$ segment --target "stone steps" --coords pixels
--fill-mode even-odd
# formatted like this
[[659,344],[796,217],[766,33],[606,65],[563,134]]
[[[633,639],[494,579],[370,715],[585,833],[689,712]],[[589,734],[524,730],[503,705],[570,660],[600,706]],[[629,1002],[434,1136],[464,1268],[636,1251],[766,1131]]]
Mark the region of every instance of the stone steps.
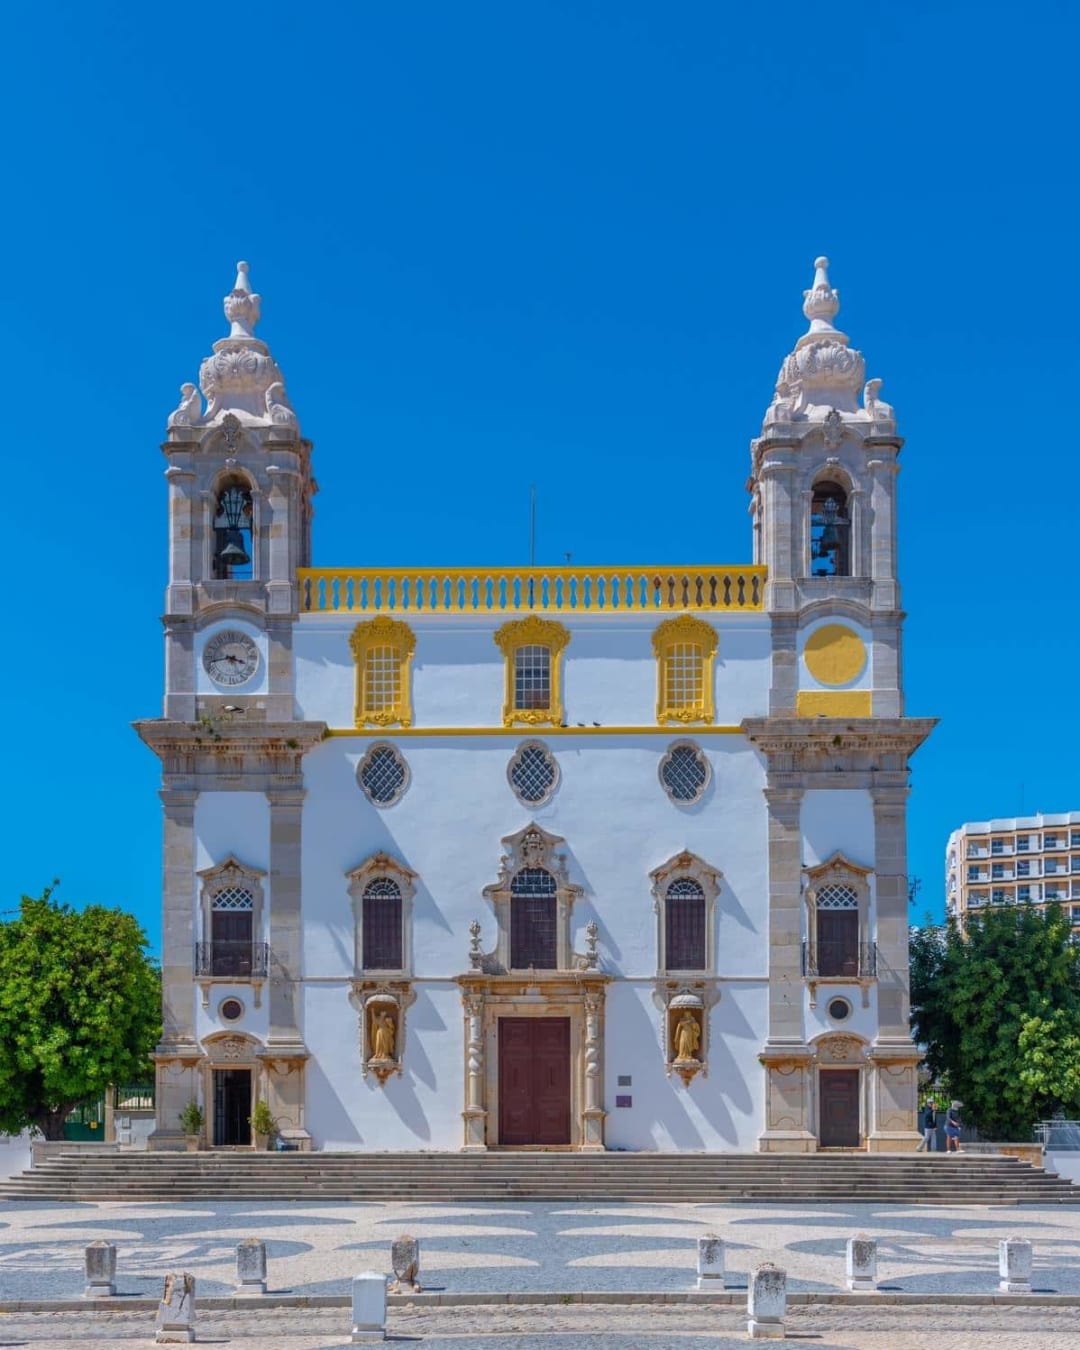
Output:
[[60,1155],[0,1186],[0,1199],[139,1201],[264,1200],[449,1203],[505,1200],[720,1203],[724,1202],[956,1204],[994,1205],[1080,1203],[1080,1188],[1013,1158],[983,1155],[840,1155],[491,1153],[479,1155],[420,1153],[334,1154],[207,1153]]

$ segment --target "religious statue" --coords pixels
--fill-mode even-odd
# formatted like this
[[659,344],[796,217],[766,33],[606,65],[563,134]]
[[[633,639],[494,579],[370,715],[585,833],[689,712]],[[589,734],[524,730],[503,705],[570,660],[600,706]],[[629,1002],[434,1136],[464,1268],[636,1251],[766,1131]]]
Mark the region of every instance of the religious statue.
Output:
[[297,418],[286,393],[284,384],[276,381],[267,388],[265,396],[266,414],[270,421],[276,425],[297,426]]
[[698,1020],[688,1008],[683,1013],[676,1025],[674,1031],[675,1062],[697,1061],[698,1057],[697,1052],[701,1038],[701,1030]]
[[391,1062],[394,1058],[395,1038],[396,1029],[393,1017],[386,1011],[375,1010],[372,1015],[372,1052],[371,1059]]
[[202,414],[202,402],[201,397],[195,385],[186,381],[181,387],[181,399],[177,408],[169,415],[167,425],[171,427],[178,426],[194,426],[200,421]]
[[872,421],[894,421],[894,408],[879,397],[880,391],[883,382],[879,377],[866,382],[863,393],[864,408]]

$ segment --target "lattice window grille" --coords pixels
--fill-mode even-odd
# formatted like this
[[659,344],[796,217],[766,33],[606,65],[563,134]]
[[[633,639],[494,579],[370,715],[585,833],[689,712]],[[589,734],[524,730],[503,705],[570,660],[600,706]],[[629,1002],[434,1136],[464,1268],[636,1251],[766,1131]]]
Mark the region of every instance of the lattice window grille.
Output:
[[666,688],[668,709],[673,712],[690,712],[700,708],[703,701],[704,675],[704,654],[700,644],[679,642],[671,645],[666,652]]
[[669,970],[705,969],[705,894],[699,883],[690,878],[678,878],[670,883],[666,892],[666,965]]
[[519,750],[512,760],[509,777],[514,792],[522,802],[535,805],[546,800],[550,795],[555,784],[557,773],[555,762],[549,751],[543,745],[526,745]]
[[557,884],[554,876],[544,868],[525,868],[515,875],[511,883],[511,969],[554,969],[557,963]]
[[239,887],[230,887],[213,895],[212,906],[213,911],[252,912],[254,907],[254,897],[250,891]]
[[858,894],[851,886],[842,884],[830,884],[820,888],[817,893],[817,910],[858,910]]
[[363,702],[364,712],[370,714],[391,710],[399,705],[401,696],[401,656],[396,647],[389,645],[378,645],[370,648],[365,656]]
[[516,649],[514,653],[514,706],[516,710],[545,710],[551,708],[551,648],[535,644],[529,644]]
[[708,769],[703,753],[694,745],[678,745],[673,747],[666,757],[661,769],[661,780],[670,797],[675,801],[686,803],[698,800],[708,782]]
[[393,746],[378,746],[371,749],[362,764],[359,777],[361,785],[370,800],[379,805],[389,805],[398,800],[407,785],[408,773],[405,762]]
[[398,883],[389,878],[374,878],[364,889],[362,903],[363,929],[363,964],[366,969],[399,969],[402,964],[402,896]]

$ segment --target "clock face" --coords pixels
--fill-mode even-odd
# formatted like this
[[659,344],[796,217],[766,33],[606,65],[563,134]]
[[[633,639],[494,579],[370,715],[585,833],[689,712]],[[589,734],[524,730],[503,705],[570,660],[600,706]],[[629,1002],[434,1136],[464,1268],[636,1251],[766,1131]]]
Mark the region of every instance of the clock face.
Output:
[[257,671],[259,664],[259,651],[253,640],[245,633],[234,630],[222,630],[211,637],[206,644],[203,654],[203,664],[210,678],[218,685],[229,687],[246,683]]

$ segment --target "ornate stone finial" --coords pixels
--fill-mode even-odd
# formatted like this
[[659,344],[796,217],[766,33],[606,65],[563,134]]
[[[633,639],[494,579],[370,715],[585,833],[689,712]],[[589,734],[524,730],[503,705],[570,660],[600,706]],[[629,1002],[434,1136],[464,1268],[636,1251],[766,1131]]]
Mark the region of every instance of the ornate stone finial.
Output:
[[804,292],[803,313],[810,322],[810,333],[836,333],[831,321],[839,311],[839,293],[831,287],[828,276],[829,259],[822,255],[814,260],[815,276],[812,288]]
[[251,339],[254,337],[254,328],[260,317],[261,296],[252,292],[249,277],[249,264],[243,260],[237,263],[237,275],[233,290],[224,299],[224,313],[231,326],[229,338]]
[[470,935],[470,947],[469,954],[471,967],[479,967],[482,957],[480,948],[481,934],[481,926],[479,921],[475,919],[470,922],[468,930]]

